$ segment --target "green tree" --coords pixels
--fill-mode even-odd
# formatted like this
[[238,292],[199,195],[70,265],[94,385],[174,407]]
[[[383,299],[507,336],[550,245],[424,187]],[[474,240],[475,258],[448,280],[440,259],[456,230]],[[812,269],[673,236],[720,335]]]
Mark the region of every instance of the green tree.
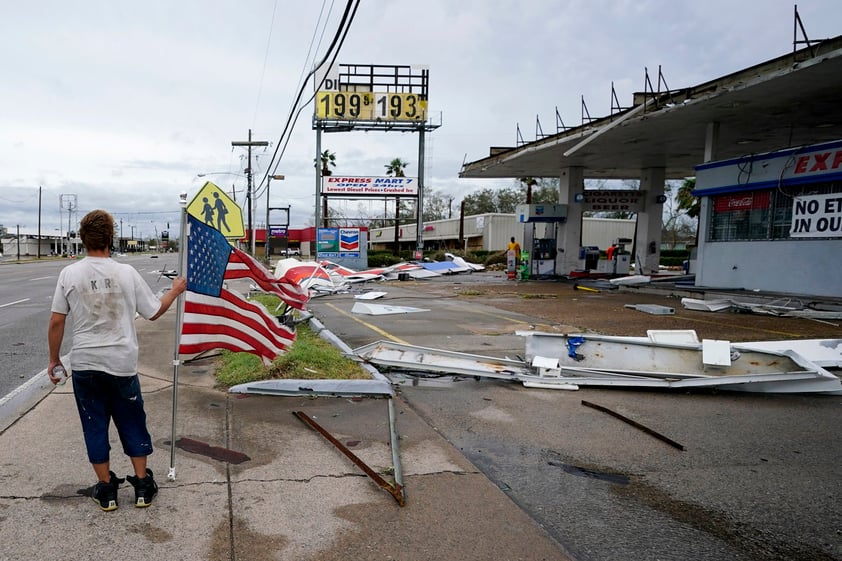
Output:
[[331,152],[328,150],[324,150],[317,159],[314,159],[314,163],[317,165],[321,164],[321,176],[328,176],[332,175],[331,167],[335,167],[336,163],[336,158],[335,153]]
[[530,177],[524,177],[518,179],[520,186],[520,190],[524,193],[525,201],[528,204],[532,203],[532,197],[533,189],[538,183],[537,179]]
[[470,216],[480,214],[497,212],[496,197],[496,190],[489,188],[485,188],[469,194],[463,198],[465,215]]
[[[696,219],[699,211],[693,200],[691,192],[695,184],[695,178],[684,180],[680,186],[676,187],[675,182],[666,182],[664,191],[666,196],[663,211],[661,236],[663,241],[668,242],[673,249],[680,243],[693,240],[697,233],[698,224]],[[695,212],[695,217],[690,214],[692,208]]]
[[678,204],[678,208],[685,211],[688,217],[696,219],[699,217],[701,210],[700,203],[700,199],[694,196],[691,192],[695,189],[696,183],[696,177],[684,179],[677,191],[676,197]]
[[516,212],[516,206],[525,202],[525,196],[518,190],[514,188],[501,188],[496,194],[496,209],[494,212],[511,214]]
[[523,195],[523,202],[527,202],[527,192],[531,187],[531,200],[532,204],[557,204],[559,195],[559,178],[526,178],[530,183],[525,183],[523,178],[519,180],[523,185],[522,189]]
[[423,221],[433,221],[451,218],[452,212],[451,213],[453,197],[443,195],[432,189],[425,187],[424,192]]
[[404,171],[409,164],[409,162],[404,161],[399,158],[395,158],[390,161],[390,163],[384,166],[387,171],[387,176],[401,177],[405,177]]

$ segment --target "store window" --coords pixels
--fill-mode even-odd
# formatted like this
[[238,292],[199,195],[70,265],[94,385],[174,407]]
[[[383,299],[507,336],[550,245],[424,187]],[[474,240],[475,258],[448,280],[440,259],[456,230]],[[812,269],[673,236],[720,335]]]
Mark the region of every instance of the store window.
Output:
[[815,194],[842,193],[842,182],[827,183],[796,186],[788,186],[778,189],[724,194],[712,197],[711,216],[708,241],[739,241],[785,239],[790,239],[790,229],[792,220],[793,202],[794,197]]

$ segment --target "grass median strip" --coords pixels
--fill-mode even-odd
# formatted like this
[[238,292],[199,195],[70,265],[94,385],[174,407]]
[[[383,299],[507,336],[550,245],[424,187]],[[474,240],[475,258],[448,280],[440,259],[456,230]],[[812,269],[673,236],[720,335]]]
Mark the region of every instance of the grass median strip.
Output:
[[[340,350],[314,333],[304,322],[296,326],[296,340],[286,353],[276,358],[271,365],[265,366],[258,356],[248,353],[236,353],[223,350],[216,372],[217,385],[226,388],[239,384],[270,379],[370,379],[371,377],[358,363],[344,356]],[[251,298],[261,303],[269,310],[275,310],[280,302],[277,296],[260,294]]]

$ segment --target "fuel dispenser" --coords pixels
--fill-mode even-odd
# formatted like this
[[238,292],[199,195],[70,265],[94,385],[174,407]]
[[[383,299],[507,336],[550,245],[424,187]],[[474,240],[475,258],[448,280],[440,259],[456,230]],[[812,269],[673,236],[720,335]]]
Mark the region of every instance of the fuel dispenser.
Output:
[[[555,275],[557,252],[558,224],[566,221],[568,209],[567,205],[555,204],[521,204],[516,207],[516,214],[520,223],[529,223],[532,228],[532,236],[524,236],[525,240],[531,237],[532,241],[531,248],[524,248],[521,261],[526,268],[526,274],[520,273],[521,280],[530,277],[551,276]],[[543,237],[538,237],[536,227],[540,222]]]
[[553,275],[555,271],[555,264],[557,252],[557,241],[555,237],[549,238],[539,238],[533,239],[532,261],[534,265],[533,269],[537,276]]
[[597,268],[597,272],[615,275],[628,275],[630,271],[630,262],[631,254],[625,247],[633,242],[630,238],[618,238],[613,241],[612,246],[606,253],[609,258],[604,260],[600,260]]
[[579,250],[579,258],[584,264],[584,269],[588,271],[594,271],[598,269],[599,265],[600,249],[596,246],[582,246]]

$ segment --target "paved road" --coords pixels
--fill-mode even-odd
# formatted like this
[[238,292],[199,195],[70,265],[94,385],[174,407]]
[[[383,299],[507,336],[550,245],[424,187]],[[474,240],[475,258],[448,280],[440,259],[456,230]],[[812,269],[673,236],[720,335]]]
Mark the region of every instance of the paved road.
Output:
[[[711,393],[675,393],[586,389],[576,392],[527,389],[515,384],[448,378],[401,379],[401,397],[580,561],[645,560],[842,560],[842,495],[842,468],[838,430],[842,423],[842,398]],[[539,320],[472,301],[426,293],[421,282],[393,282],[381,287],[389,293],[381,303],[427,309],[423,312],[390,316],[362,316],[352,313],[353,294],[314,298],[310,307],[325,325],[352,347],[390,337],[419,345],[496,356],[513,356],[522,352],[522,341],[512,333],[517,329],[544,328]],[[0,348],[20,351],[7,357],[2,372],[34,373],[43,369],[49,300],[60,265],[0,266]],[[686,446],[680,451],[599,411],[583,406],[582,399],[602,405],[657,430]],[[174,264],[145,257],[129,258],[153,286],[161,286],[154,271]],[[465,282],[459,276],[439,282]]]
[[[0,399],[34,376],[44,371],[47,363],[47,350],[46,331],[50,314],[51,301],[60,270],[68,264],[68,260],[55,260],[49,259],[25,261],[18,263],[6,259],[0,265]],[[153,289],[157,291],[170,284],[166,278],[160,279],[157,271],[163,268],[175,268],[177,256],[166,255],[153,259],[147,253],[135,256],[117,257],[120,261],[128,262],[137,268]],[[69,341],[66,340],[62,350],[64,354],[69,351]]]
[[[579,560],[821,560],[842,559],[842,502],[842,470],[838,428],[842,419],[842,398],[712,393],[684,393],[583,389],[577,392],[527,389],[515,384],[446,377],[402,379],[401,392],[406,401]],[[427,312],[379,316],[352,314],[353,294],[315,298],[309,306],[328,328],[353,348],[381,339],[398,339],[417,345],[503,357],[522,353],[522,342],[512,334],[516,329],[542,328],[540,321],[464,299],[429,295],[421,282],[393,283],[378,288],[389,293],[375,303],[422,308]],[[680,451],[606,414],[581,404],[584,400],[608,407],[672,438],[687,447]],[[459,283],[464,291],[467,279],[457,277],[435,281]]]

